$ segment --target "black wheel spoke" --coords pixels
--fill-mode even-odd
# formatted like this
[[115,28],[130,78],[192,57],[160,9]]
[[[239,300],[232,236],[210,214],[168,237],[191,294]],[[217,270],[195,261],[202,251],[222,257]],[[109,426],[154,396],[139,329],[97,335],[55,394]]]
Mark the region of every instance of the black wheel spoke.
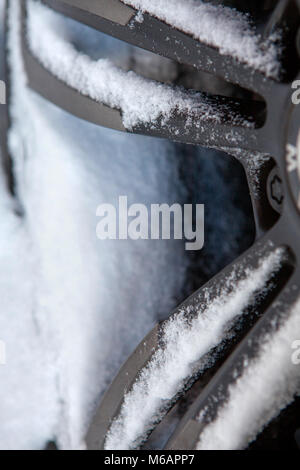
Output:
[[163,115],[145,124],[138,124],[127,130],[122,120],[122,109],[111,108],[104,103],[100,103],[80,93],[56,77],[37,60],[29,50],[26,39],[26,33],[24,25],[22,45],[24,62],[30,87],[50,101],[69,112],[81,118],[100,125],[109,127],[119,130],[166,138],[186,143],[191,143],[221,149],[238,147],[253,151],[261,151],[266,154],[270,150],[269,140],[265,138],[263,129],[255,129],[255,111],[259,112],[260,105],[224,97],[209,96],[205,94],[186,93],[182,95],[178,90],[178,100],[182,101],[182,96],[186,103],[186,109],[178,110],[176,103],[177,96],[174,88],[175,105],[169,116],[165,117]]
[[66,111],[80,118],[101,126],[107,127],[122,131],[127,131],[123,125],[120,111],[107,106],[79,93],[76,89],[70,87],[62,81],[58,79],[45,68],[29,51],[24,35],[23,36],[22,47],[24,63],[29,84],[31,88],[45,98]]
[[124,395],[132,386],[138,376],[140,371],[147,363],[151,358],[158,346],[159,342],[159,325],[157,325],[146,337],[123,366],[119,373],[106,393],[94,417],[86,437],[86,443],[89,450],[98,450],[104,448],[106,435],[113,419],[117,416],[123,401]]
[[[247,150],[257,151],[262,148],[263,153],[268,153],[267,140],[265,150],[263,146],[264,140],[260,140],[263,135],[260,131],[252,128],[252,122],[247,120],[237,111],[239,107],[237,102],[229,99],[204,97],[204,108],[202,98],[190,96],[194,101],[194,110],[190,112],[178,111],[175,106],[170,117],[160,117],[148,123],[135,125],[132,129],[127,129],[122,121],[122,110],[110,107],[81,94],[57,78],[41,65],[37,59],[32,55],[23,40],[23,56],[30,87],[56,105],[80,118],[102,126],[109,127],[117,130],[170,139],[185,143],[190,143],[219,149],[234,148],[238,146]],[[243,127],[233,123],[239,121],[247,127]],[[211,117],[205,115],[207,109],[211,111]]]
[[[166,93],[173,92],[172,98],[174,105],[167,116],[162,109],[161,116],[152,117],[146,122],[138,122],[129,127],[124,121],[123,109],[112,109],[105,103],[100,103],[80,93],[53,75],[31,54],[27,45],[25,26],[23,32],[23,53],[30,86],[45,97],[64,109],[86,120],[115,129],[155,136],[219,149],[230,148],[240,148],[250,151],[273,155],[277,152],[279,134],[270,139],[270,132],[276,124],[281,125],[278,111],[287,94],[287,87],[271,79],[229,56],[223,55],[215,48],[208,46],[177,30],[149,15],[145,15],[143,23],[134,22],[123,25],[100,16],[103,7],[107,2],[100,2],[98,14],[92,13],[88,3],[84,6],[78,7],[78,1],[47,0],[46,3],[55,9],[78,20],[85,22],[98,29],[156,53],[169,57],[171,53],[175,53],[174,60],[222,77],[231,82],[260,94],[261,99],[237,99],[182,90],[166,86]],[[173,38],[174,46],[167,41],[164,37]],[[125,4],[116,1],[114,5],[120,4],[122,12]],[[25,24],[25,10],[23,9],[24,19]]]
[[[273,334],[276,342],[276,333],[281,331],[281,340],[285,341],[288,345],[282,353],[281,359],[285,364],[285,371],[287,371],[287,381],[295,382],[296,367],[291,365],[292,345],[296,335],[287,328],[286,337],[284,328],[292,315],[297,315],[296,304],[300,297],[299,286],[300,269],[297,269],[287,283],[278,294],[261,318],[220,368],[210,382],[200,393],[181,420],[174,433],[167,444],[165,449],[200,449],[219,448],[225,450],[229,448],[233,449],[244,448],[259,434],[263,425],[267,425],[271,419],[275,418],[286,405],[286,400],[293,400],[293,392],[286,398],[271,400],[257,409],[251,409],[251,403],[249,403],[249,411],[254,428],[240,430],[243,438],[235,442],[219,444],[210,442],[210,425],[217,426],[218,420],[222,420],[224,432],[232,433],[231,427],[235,418],[229,419],[224,425],[224,420],[231,414],[226,414],[228,402],[230,408],[230,400],[237,399],[238,395],[234,395],[236,382],[242,391],[243,383],[247,383],[243,377],[251,366],[256,364],[257,359],[262,353],[262,348],[270,339]],[[265,390],[267,394],[270,390],[266,369]],[[285,387],[281,384],[276,393],[285,392]],[[216,428],[214,428],[212,437],[216,438]],[[264,393],[260,387],[261,398],[263,401]],[[242,399],[247,400],[246,393]],[[258,377],[264,380],[261,373]],[[259,422],[256,429],[254,424]]]
[[[140,345],[121,370],[112,385],[108,390],[95,416],[87,437],[87,444],[89,449],[100,449],[105,447],[105,439],[115,419],[121,420],[118,426],[123,427],[123,434],[126,435],[126,414],[122,407],[124,403],[124,396],[141,382],[145,370],[151,369],[159,354],[167,355],[168,347],[166,338],[168,334],[168,325],[172,325],[183,314],[187,323],[192,326],[195,318],[200,315],[208,315],[210,306],[224,301],[225,297],[236,296],[235,288],[239,289],[239,282],[247,283],[247,276],[252,279],[256,273],[257,277],[257,283],[245,289],[245,305],[238,307],[236,314],[231,320],[233,324],[240,321],[243,312],[249,312],[245,316],[247,320],[243,327],[246,332],[259,317],[258,311],[270,300],[265,297],[268,285],[272,291],[274,278],[280,271],[283,276],[290,272],[289,258],[288,253],[276,251],[270,235],[257,243],[239,259],[210,281],[202,288],[185,301],[172,315],[169,320],[157,326]],[[221,327],[216,320],[215,324],[216,332],[216,344],[211,345],[202,355],[195,360],[193,368],[188,377],[184,377],[174,390],[174,396],[164,400],[163,408],[153,410],[155,424],[163,418],[176,399],[193,383],[205,368],[205,357],[210,354],[212,349],[219,350],[220,354],[227,355],[220,343],[226,343],[227,327],[225,322]],[[135,445],[139,446],[151,431],[154,424],[150,419],[142,429],[137,433]],[[158,366],[162,367],[160,380],[164,380],[164,366]],[[252,307],[259,299],[260,307]],[[144,390],[147,390],[147,385],[143,384]],[[214,358],[210,358],[210,367]],[[180,356],[183,351],[176,351]],[[151,377],[149,388],[151,394]],[[239,326],[238,338],[241,333]],[[226,308],[219,305],[219,309]],[[109,439],[106,445],[110,446]],[[266,260],[264,265],[262,259]],[[145,398],[147,402],[147,391]],[[222,331],[221,335],[219,327]]]
[[59,12],[103,32],[134,45],[169,58],[179,62],[218,76],[247,89],[250,89],[260,94],[268,93],[270,81],[264,74],[254,70],[245,63],[240,62],[228,55],[220,54],[217,48],[210,46],[175,28],[147,13],[143,15],[143,22],[134,21],[137,11],[124,5],[120,0],[114,0],[114,8],[120,10],[119,20],[109,21],[107,11],[110,11],[109,0],[103,0],[99,3],[107,7],[99,8],[98,13],[89,5],[95,3],[87,1],[82,4],[77,0],[43,0],[43,2]]

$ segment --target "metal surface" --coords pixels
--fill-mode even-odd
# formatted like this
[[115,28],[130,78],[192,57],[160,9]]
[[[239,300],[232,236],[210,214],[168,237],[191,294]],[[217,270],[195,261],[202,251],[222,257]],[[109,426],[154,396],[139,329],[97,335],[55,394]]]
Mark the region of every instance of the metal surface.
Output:
[[86,13],[98,16],[121,25],[125,25],[128,24],[135,14],[135,10],[134,10],[120,1],[118,0],[63,0],[63,3],[69,6],[84,10]]
[[23,6],[22,10],[23,14],[22,23],[22,48],[24,63],[27,75],[31,88],[48,100],[74,115],[80,118],[98,125],[116,129],[116,130],[125,131],[119,111],[111,108],[95,101],[88,97],[81,94],[76,90],[68,86],[63,82],[59,80],[42,66],[36,58],[32,55],[28,49],[26,41],[26,12],[25,3],[23,0]]
[[95,450],[103,448],[105,440],[106,431],[110,426],[112,417],[117,415],[122,404],[124,393],[131,388],[136,378],[136,372],[143,368],[151,357],[154,352],[157,348],[159,339],[158,335],[159,331],[159,326],[156,326],[140,344],[122,368],[120,372],[110,387],[103,399],[100,406],[97,411],[87,435],[86,442],[89,450]]
[[[294,1],[281,1],[268,17],[263,29],[265,35],[271,34],[276,25],[291,25],[284,30],[283,41],[282,74],[278,81],[273,80],[230,57],[221,55],[218,50],[196,41],[191,37],[146,14],[143,23],[133,22],[129,25],[109,21],[103,12],[98,15],[83,4],[76,8],[77,1],[64,2],[56,0],[44,0],[54,9],[90,26],[134,45],[224,78],[228,81],[253,92],[253,102],[241,100],[237,105],[242,113],[251,110],[256,127],[252,129],[235,126],[230,121],[230,114],[235,111],[237,104],[226,98],[221,99],[228,105],[229,113],[222,123],[202,122],[198,126],[197,117],[189,124],[186,116],[176,113],[164,124],[160,119],[154,124],[137,126],[133,132],[208,146],[227,151],[242,161],[248,178],[257,230],[257,240],[252,248],[208,283],[217,296],[221,285],[236,267],[257,266],[260,257],[271,248],[286,247],[286,259],[274,295],[262,306],[259,318],[243,333],[209,383],[194,401],[167,444],[168,449],[194,449],[204,427],[196,421],[196,417],[204,408],[209,410],[209,418],[214,419],[222,402],[211,401],[210,396],[217,396],[220,389],[226,392],[235,379],[234,371],[238,370],[243,373],[243,355],[254,357],[264,334],[289,314],[290,308],[300,296],[299,244],[300,222],[299,136],[300,120],[299,110],[292,102],[292,84],[300,75],[299,59],[296,46],[297,31],[300,25],[299,12]],[[99,124],[119,129],[122,127],[120,114],[116,111],[92,102],[58,80],[45,70],[29,52],[23,31],[23,53],[30,86],[35,90],[56,104],[78,116]],[[87,436],[87,444],[90,449],[102,449],[112,420],[117,417],[123,401],[125,390],[130,389],[143,367],[159,346],[159,333],[162,326],[158,325],[141,344],[123,367],[99,407]],[[254,176],[252,160],[259,155],[268,155],[268,158]],[[202,296],[205,303],[204,290],[200,289],[183,304],[193,309],[196,297]],[[290,157],[289,148],[294,147],[294,157]],[[220,98],[212,96],[215,103],[220,103]],[[291,158],[294,164],[291,170],[290,162]]]
[[[124,365],[110,388],[107,392],[98,409],[89,431],[87,440],[88,450],[103,449],[105,444],[105,435],[113,419],[117,417],[124,397],[124,390],[128,391],[139,375],[141,370],[153,356],[159,346],[160,331],[164,326],[163,322],[155,328],[146,339],[142,341],[136,351]],[[277,234],[280,230],[278,225],[273,232],[258,242],[236,261],[226,268],[190,297],[173,312],[170,318],[175,317],[178,312],[184,308],[189,307],[189,313],[187,314],[190,319],[197,314],[197,306],[206,304],[206,289],[215,292],[216,299],[226,281],[238,272],[243,273],[250,266],[257,269],[260,259],[272,251],[275,246],[281,246],[280,240],[276,241]],[[264,330],[266,324],[274,319],[272,311],[272,305],[280,291],[260,307],[263,313],[266,309],[266,314],[255,329],[249,325],[249,333],[239,344],[239,353],[228,357],[230,373],[237,365],[237,360],[247,351],[250,356],[254,354],[249,346],[249,338],[257,338],[257,329]],[[192,443],[197,442],[197,432],[191,440],[190,431],[194,433],[198,424],[189,417],[187,426],[184,419],[177,430],[174,439],[167,446],[171,449],[193,449]],[[286,260],[283,267],[281,285],[282,289],[289,289],[289,285],[295,281],[293,270],[294,259],[287,251]],[[222,374],[219,381],[224,386],[229,383],[229,379]],[[185,384],[189,385],[198,378],[195,376],[191,382]],[[251,347],[255,348],[254,340]],[[192,407],[190,413],[192,414],[194,407]],[[212,296],[209,301],[214,301]],[[298,295],[298,291],[293,294]]]
[[23,55],[27,76],[30,82],[32,89],[48,100],[57,105],[59,102],[61,108],[80,118],[101,126],[107,127],[122,131],[125,131],[122,121],[120,112],[116,110],[95,101],[88,97],[82,95],[77,91],[68,86],[47,71],[30,53],[25,46],[23,49]]
[[[213,121],[202,121],[201,126],[197,126],[199,116],[192,117],[175,111],[173,116],[166,121],[159,120],[155,123],[135,126],[130,132],[176,140],[181,142],[198,144],[216,147],[231,147],[236,146],[236,140],[244,141],[246,148],[253,150],[266,146],[265,152],[270,141],[264,140],[264,134],[260,132],[260,129],[254,130],[233,125],[231,119],[232,114],[249,115],[249,110],[253,109],[253,113],[259,113],[261,109],[261,104],[238,101],[228,98],[211,96],[210,100],[213,105],[227,106],[228,112],[221,124]],[[31,54],[27,45],[25,28],[23,28],[23,39],[22,43],[25,66],[30,85],[33,89],[60,107],[77,116],[97,124],[113,128],[117,130],[126,130],[122,123],[119,111],[94,101],[90,98],[81,94],[58,79],[41,65],[37,59]],[[154,23],[151,27],[158,31],[160,27],[157,20],[153,19]],[[23,8],[23,23],[26,24],[26,17],[25,8]],[[212,124],[214,128],[214,133],[210,132]],[[170,26],[165,34],[170,34]],[[132,29],[128,28],[128,33],[132,34]],[[197,99],[194,106],[197,107]]]

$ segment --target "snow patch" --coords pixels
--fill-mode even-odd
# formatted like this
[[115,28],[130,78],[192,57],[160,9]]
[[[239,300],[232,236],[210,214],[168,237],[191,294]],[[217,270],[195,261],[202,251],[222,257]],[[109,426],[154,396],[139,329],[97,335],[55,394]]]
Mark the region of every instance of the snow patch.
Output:
[[186,193],[178,174],[178,161],[169,142],[114,132],[82,121],[57,108],[26,87],[20,44],[20,0],[10,0],[9,5],[9,53],[12,126],[9,135],[10,152],[13,159],[18,196],[25,216],[19,217],[15,214],[15,204],[6,194],[0,177],[0,295],[1,299],[0,338],[7,346],[7,365],[0,368],[0,449],[42,449],[48,439],[55,439],[61,449],[79,449],[89,424],[95,405],[128,355],[159,319],[175,307],[185,279],[187,262],[183,243],[170,241],[120,242],[109,241],[99,242],[96,237],[96,209],[99,203],[110,202],[114,204],[120,194],[127,194],[129,200],[143,203],[185,201]]

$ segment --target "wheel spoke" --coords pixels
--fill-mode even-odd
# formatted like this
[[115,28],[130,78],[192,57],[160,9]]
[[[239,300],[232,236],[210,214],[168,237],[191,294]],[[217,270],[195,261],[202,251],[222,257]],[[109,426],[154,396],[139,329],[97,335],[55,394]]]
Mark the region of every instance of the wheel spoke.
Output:
[[[260,104],[247,103],[229,98],[213,96],[201,93],[184,92],[165,85],[162,97],[171,97],[174,102],[173,108],[168,111],[169,115],[165,116],[163,105],[160,116],[154,118],[150,117],[149,122],[136,124],[129,128],[124,120],[124,109],[113,108],[79,92],[55,76],[38,61],[29,50],[26,38],[25,10],[23,8],[23,27],[22,48],[25,67],[30,87],[50,101],[69,112],[81,118],[97,124],[119,130],[171,139],[186,143],[192,143],[220,149],[238,147],[253,151],[269,152],[269,140],[265,138],[263,129],[255,129],[255,114],[259,112]],[[153,81],[150,86],[156,86]],[[145,97],[145,106],[148,104]]]
[[134,20],[138,12],[131,8],[124,11],[125,4],[118,0],[114,0],[114,11],[119,10],[119,21],[109,21],[107,12],[109,8],[110,0],[103,0],[99,3],[106,6],[97,10],[88,5],[95,3],[89,1],[82,3],[77,0],[42,0],[46,5],[63,14],[88,25],[100,31],[139,47],[174,60],[180,63],[194,67],[198,69],[223,78],[227,81],[253,91],[263,96],[268,95],[273,80],[268,78],[265,74],[234,58],[229,55],[221,54],[218,49],[193,38],[190,34],[185,33],[149,14],[144,14],[142,22]]
[[[282,103],[286,101],[287,87],[270,79],[229,56],[221,55],[218,50],[194,40],[191,36],[185,34],[173,28],[168,33],[174,36],[174,47],[162,40],[167,33],[164,29],[171,27],[148,15],[142,24],[137,22],[124,26],[78,7],[70,7],[73,0],[68,1],[68,5],[64,2],[46,0],[48,5],[83,22],[93,23],[92,26],[129,41],[127,35],[140,46],[168,57],[167,52],[177,54],[173,58],[179,62],[195,65],[197,55],[197,68],[222,76],[236,84],[252,89],[263,96],[265,102],[257,100],[236,99],[187,91],[151,81],[148,86],[153,88],[153,94],[162,93],[162,102],[171,102],[167,114],[163,104],[160,110],[156,100],[153,106],[157,115],[148,117],[146,121],[129,123],[123,105],[111,107],[103,98],[93,99],[81,90],[81,94],[62,78],[56,76],[35,58],[27,45],[26,34],[25,5],[23,9],[23,54],[30,87],[57,105],[79,117],[97,124],[120,130],[176,140],[185,143],[191,143],[223,150],[225,148],[240,148],[250,151],[273,155],[278,152],[280,132],[274,133],[274,127],[282,128],[278,110]],[[141,102],[141,96],[131,97],[132,102]],[[150,97],[145,96],[142,108],[146,107]],[[128,79],[115,69],[124,82]],[[157,30],[162,37],[152,37]],[[165,51],[158,48],[163,43]],[[181,47],[182,43],[182,53],[185,57],[180,56]],[[208,65],[202,67],[202,60]],[[137,81],[142,77],[135,75]],[[277,137],[270,138],[271,133]]]
[[24,64],[29,85],[32,89],[57,106],[78,117],[98,125],[122,131],[126,130],[122,123],[121,115],[119,110],[111,108],[88,97],[83,95],[73,88],[70,87],[62,81],[58,79],[39,63],[39,61],[29,52],[23,32],[22,48]]
[[94,417],[86,437],[86,443],[89,450],[96,450],[103,449],[107,432],[113,419],[117,416],[123,402],[124,394],[131,388],[139,373],[151,358],[158,346],[159,342],[159,325],[157,325],[147,336],[137,348],[132,355],[123,366],[119,373],[106,393]]
[[[242,163],[247,179],[251,199],[256,231],[256,239],[260,238],[270,229],[274,226],[283,212],[284,204],[284,192],[282,180],[275,164],[276,159],[272,158],[268,155],[241,149],[224,148],[225,152],[233,156]],[[281,193],[273,195],[272,189],[276,182],[279,181],[279,188],[277,185],[277,190],[282,192]],[[274,203],[274,196],[276,198]]]
[[[185,449],[196,449],[201,437],[209,425],[209,421],[216,423],[217,419],[222,419],[222,415],[220,411],[224,405],[225,409],[227,401],[231,399],[229,389],[233,388],[236,381],[236,377],[243,377],[243,373],[248,371],[243,367],[248,359],[250,366],[260,351],[259,345],[266,341],[275,323],[279,323],[283,321],[283,306],[289,314],[288,306],[293,307],[293,305],[299,298],[299,289],[296,290],[295,277],[293,277],[284,291],[247,336],[225,363],[219,370],[211,382],[210,382],[190,408],[184,417],[165,448],[178,450]],[[251,438],[255,438],[254,430],[251,429],[248,436],[243,445],[249,445]],[[272,410],[272,416],[274,419],[281,410],[280,407]],[[292,349],[289,355],[286,359],[286,367],[290,367]],[[253,409],[253,422],[258,421],[259,416],[255,416]],[[231,432],[229,421],[226,425],[227,433]],[[290,336],[290,346],[296,338]],[[204,420],[199,419],[201,413],[206,416]],[[255,431],[259,433],[261,429],[258,427]],[[266,389],[269,386],[266,381]],[[273,331],[275,336],[277,331]],[[282,403],[283,407],[287,403]],[[222,450],[227,450],[225,446]],[[219,398],[222,394],[223,399]],[[299,281],[299,272],[297,278]],[[268,424],[268,420],[264,424]]]
[[[256,423],[257,427],[240,430],[241,440],[236,435],[230,443],[225,439],[223,443],[217,443],[218,435],[218,419],[222,424],[223,432],[232,433],[231,426],[233,422],[229,417],[232,410],[232,400],[237,400],[238,395],[237,388],[243,395],[243,387],[247,382],[248,374],[258,377],[263,385],[264,376],[259,375],[259,370],[251,373],[251,366],[262,368],[266,343],[272,339],[276,344],[278,332],[278,339],[277,352],[282,342],[286,346],[281,356],[277,356],[285,363],[287,376],[286,380],[290,379],[291,383],[295,385],[295,378],[296,370],[291,367],[292,344],[298,333],[290,326],[293,322],[299,325],[299,307],[297,303],[300,298],[299,285],[300,271],[297,266],[290,278],[283,283],[259,320],[218,370],[213,378],[194,401],[180,422],[166,446],[166,449],[203,449],[213,445],[221,449],[236,448],[247,446],[255,436],[268,421],[276,416],[286,404],[285,400],[293,400],[292,391],[289,397],[282,398],[282,403],[278,397],[273,403],[270,397],[256,409],[251,409],[251,403],[249,403],[248,413],[252,413],[251,424]],[[282,224],[279,223],[273,234],[272,238],[278,240],[282,237]],[[288,388],[287,382],[279,381],[280,387],[276,389],[276,394],[283,393]],[[266,379],[265,390],[267,394],[271,386]],[[264,391],[259,388],[261,394],[260,399],[264,400]],[[214,437],[214,445],[210,439],[211,430]],[[266,422],[261,422],[265,417],[258,415],[265,412]],[[282,373],[278,364],[278,374]],[[242,399],[248,399],[245,393]],[[269,377],[266,369],[266,377]]]
[[[285,253],[275,250],[270,237],[256,243],[246,254],[215,277],[180,306],[167,321],[160,324],[143,340],[132,356],[122,368],[99,407],[87,436],[88,449],[114,448],[119,445],[121,449],[139,447],[153,428],[166,414],[168,410],[180,395],[216,360],[215,354],[227,356],[233,326],[240,324],[233,341],[237,341],[243,329],[243,335],[255,324],[262,308],[268,300],[266,292],[273,287],[274,274],[284,269],[286,275],[289,270],[284,267],[287,260]],[[130,416],[135,420],[135,432],[130,437]],[[197,350],[189,353],[187,350],[194,340],[197,344]],[[186,365],[182,365],[182,353],[187,353]],[[135,403],[139,403],[140,416],[136,416]],[[143,419],[143,405],[145,400],[146,417]],[[241,317],[246,321],[241,329]],[[239,290],[243,291],[243,300],[239,295]],[[170,358],[171,365],[165,362],[166,358]],[[177,367],[173,368],[173,361],[177,362]],[[161,387],[163,399],[159,399]],[[177,337],[174,329],[178,326]],[[188,337],[187,344],[182,344]],[[231,326],[229,333],[228,326],[229,322]],[[171,334],[176,335],[170,340]],[[171,375],[169,367],[173,369]],[[153,407],[149,413],[152,403]]]
[[[175,108],[172,116],[166,119],[157,119],[148,124],[135,125],[132,129],[126,129],[122,121],[122,111],[98,102],[72,88],[62,81],[58,79],[39,63],[29,51],[23,40],[23,56],[30,87],[53,103],[78,117],[102,126],[110,127],[114,129],[175,140],[186,143],[193,143],[216,148],[244,146],[248,149],[256,149],[260,146],[256,132],[249,129],[232,125],[232,119],[243,120],[241,116],[234,112],[234,104],[227,100],[222,100],[220,108],[218,110],[218,100],[206,100],[203,112],[202,102],[194,100],[195,108],[192,113],[184,112],[178,112]],[[209,107],[212,111],[211,117],[205,118],[204,114]]]

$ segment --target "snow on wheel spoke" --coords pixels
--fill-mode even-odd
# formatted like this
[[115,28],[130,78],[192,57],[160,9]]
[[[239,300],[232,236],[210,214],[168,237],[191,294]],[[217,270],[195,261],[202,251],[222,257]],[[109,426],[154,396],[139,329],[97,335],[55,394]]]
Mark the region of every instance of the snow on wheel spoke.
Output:
[[[278,331],[273,334],[269,333],[261,342],[260,351],[256,358],[249,362],[242,376],[233,384],[229,388],[229,396],[223,407],[219,410],[217,419],[206,426],[197,445],[198,450],[235,450],[244,448],[255,439],[268,423],[278,415],[280,411],[290,404],[296,395],[300,393],[300,382],[299,365],[294,365],[292,357],[293,351],[292,347],[295,340],[300,338],[300,303],[298,302],[292,309],[288,318]],[[201,423],[203,416],[202,412],[198,418]]]
[[256,269],[251,269],[243,265],[244,274],[241,280],[238,276],[239,267],[235,266],[227,278],[217,297],[206,287],[204,293],[205,305],[200,301],[195,307],[186,307],[181,309],[169,320],[164,324],[162,335],[162,348],[156,351],[148,364],[141,372],[137,380],[130,391],[125,395],[123,404],[119,415],[112,424],[107,436],[105,444],[105,449],[129,449],[138,447],[155,424],[163,416],[168,405],[184,387],[187,381],[195,372],[195,366],[197,362],[197,370],[203,370],[214,361],[209,353],[229,337],[232,324],[238,320],[246,306],[253,302],[257,293],[263,290],[276,271],[280,268],[284,253],[284,249],[276,249],[264,258]]
[[127,72],[117,67],[108,59],[93,60],[88,56],[78,51],[66,37],[64,29],[64,19],[57,13],[42,5],[30,0],[28,4],[28,44],[32,53],[49,72],[72,88],[100,103],[121,111],[123,124],[128,131],[141,124],[155,124],[160,118],[162,126],[166,125],[174,113],[183,115],[188,128],[192,123],[199,128],[204,121],[217,124],[225,121],[228,124],[250,128],[254,127],[254,121],[244,117],[228,103],[216,98],[211,100],[205,93],[188,92],[181,88],[170,86],[144,78],[131,71]]
[[265,73],[269,77],[275,78],[279,75],[280,65],[278,58],[279,49],[275,42],[279,39],[279,32],[274,34],[271,38],[263,42],[260,36],[256,34],[254,30],[250,24],[247,16],[231,8],[209,4],[199,0],[170,0],[166,2],[165,0],[122,0],[122,2],[140,10],[137,21],[142,21],[142,17],[141,13],[146,12],[152,15],[182,31],[193,36],[197,40],[217,48],[222,55],[229,55],[261,72]]

